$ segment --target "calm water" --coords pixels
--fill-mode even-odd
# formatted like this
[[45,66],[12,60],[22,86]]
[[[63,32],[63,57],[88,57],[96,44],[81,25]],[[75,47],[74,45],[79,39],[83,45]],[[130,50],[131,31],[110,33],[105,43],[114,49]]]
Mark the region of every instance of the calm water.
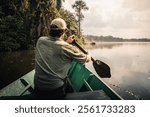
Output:
[[[107,63],[111,67],[112,77],[109,79],[103,79],[106,83],[116,91],[125,99],[150,99],[150,43],[135,43],[131,42],[133,43],[103,43],[103,45],[99,44],[95,49],[89,50],[91,52],[95,59],[98,59],[103,61]],[[94,70],[91,64],[91,63],[86,66],[89,68],[94,72]]]
[[[92,54],[95,59],[98,59],[103,61],[108,64],[111,68],[112,77],[109,79],[103,79],[106,83],[122,96],[125,99],[150,99],[150,43],[105,43],[101,44],[97,44],[97,46],[93,48],[89,48],[89,50]],[[0,88],[1,88],[7,85],[33,69],[34,69],[34,51],[32,50],[30,51],[24,51],[9,53],[0,53],[0,62],[1,60],[0,69]],[[95,72],[91,61],[87,66],[91,71]]]

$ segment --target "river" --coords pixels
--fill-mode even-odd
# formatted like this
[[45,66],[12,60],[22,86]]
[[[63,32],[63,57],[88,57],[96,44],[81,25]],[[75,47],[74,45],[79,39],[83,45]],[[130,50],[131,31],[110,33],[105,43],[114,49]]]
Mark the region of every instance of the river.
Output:
[[[109,65],[111,69],[112,76],[110,79],[106,78],[102,79],[111,87],[125,99],[143,99],[145,100],[150,99],[150,43],[132,42],[126,42],[122,43],[118,42],[120,43],[105,43],[97,44],[97,47],[91,50],[92,49],[88,50],[91,52],[95,59],[97,59],[101,60]],[[94,69],[91,63],[86,66],[96,74]]]
[[[118,93],[125,99],[129,99],[133,100],[138,99],[143,99],[145,100],[150,99],[150,43],[134,42],[126,42],[122,43],[120,42],[116,43],[112,42],[105,42],[97,44],[96,45],[96,46],[87,49],[89,50],[95,59],[98,59],[106,63],[110,66],[111,70],[112,77],[108,79],[109,78],[105,78],[101,79],[103,80],[113,89]],[[31,70],[34,69],[34,52],[35,51],[31,50],[29,51],[25,51],[5,53],[0,53],[0,62],[1,60],[0,69],[0,88],[2,88]],[[89,69],[96,74],[91,62],[86,65],[88,69]]]

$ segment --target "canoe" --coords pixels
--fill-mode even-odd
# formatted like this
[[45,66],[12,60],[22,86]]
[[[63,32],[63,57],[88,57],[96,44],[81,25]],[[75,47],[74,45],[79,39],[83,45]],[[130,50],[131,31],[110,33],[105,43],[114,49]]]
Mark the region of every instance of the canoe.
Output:
[[[74,61],[69,71],[68,76],[69,88],[70,92],[68,92],[65,99],[70,100],[108,100],[110,99],[115,100],[119,100],[124,99],[118,94],[102,80],[102,79],[95,75],[83,65],[80,64]],[[0,99],[35,99],[37,98],[32,95],[34,89],[33,78],[34,80],[34,75],[35,71],[33,70],[31,71],[20,78],[13,82],[7,86],[0,90]]]

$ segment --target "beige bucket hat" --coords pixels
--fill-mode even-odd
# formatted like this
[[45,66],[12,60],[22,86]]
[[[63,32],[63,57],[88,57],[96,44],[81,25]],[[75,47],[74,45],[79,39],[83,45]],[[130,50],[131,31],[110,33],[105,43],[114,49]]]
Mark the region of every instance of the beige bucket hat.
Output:
[[66,22],[61,18],[57,18],[53,20],[52,19],[51,25],[55,25],[59,28],[57,29],[65,29],[63,30],[67,29]]

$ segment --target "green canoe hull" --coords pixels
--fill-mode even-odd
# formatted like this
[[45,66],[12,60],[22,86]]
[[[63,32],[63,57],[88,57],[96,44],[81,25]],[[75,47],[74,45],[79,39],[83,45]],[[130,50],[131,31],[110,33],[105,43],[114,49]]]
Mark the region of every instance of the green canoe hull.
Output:
[[105,92],[106,95],[111,99],[121,99],[123,98],[119,95],[111,88],[103,81],[100,79],[102,78],[100,78],[95,75],[83,65],[76,63],[78,62],[73,62],[72,66],[69,72],[69,81],[72,86],[72,88],[73,88],[75,92],[79,92],[90,91],[92,92],[97,91],[101,91]]
[[[84,96],[85,92],[89,92],[88,93],[88,95],[94,95],[95,93],[96,92],[96,95],[101,96],[99,95],[102,92],[103,92],[103,98],[101,99],[113,99],[118,100],[122,99],[119,95],[104,82],[101,79],[101,78],[96,77],[93,73],[88,70],[85,66],[78,63],[74,61],[75,62],[73,62],[68,74],[68,81],[74,93],[73,96],[77,95],[79,96],[77,97],[82,97],[78,95],[80,94],[83,94]],[[34,86],[33,82],[34,78],[34,75],[35,71],[33,70],[31,71],[17,80],[7,86],[1,90],[0,91],[0,97],[3,96],[3,97],[8,96],[21,96],[25,95],[30,94],[33,92]],[[76,99],[81,99],[79,98],[73,98]],[[91,99],[89,98],[83,98],[86,99]],[[99,93],[97,93],[97,92],[101,92]],[[97,98],[100,99],[102,98]],[[87,97],[87,93],[86,94]]]

